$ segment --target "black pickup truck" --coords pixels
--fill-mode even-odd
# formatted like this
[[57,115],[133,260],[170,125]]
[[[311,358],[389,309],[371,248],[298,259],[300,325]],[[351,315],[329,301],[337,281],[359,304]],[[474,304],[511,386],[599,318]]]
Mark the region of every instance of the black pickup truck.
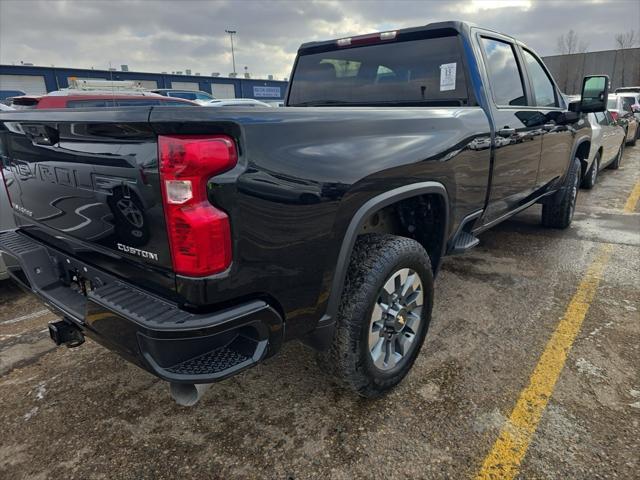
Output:
[[379,396],[402,380],[418,355],[431,318],[434,278],[445,255],[463,252],[479,243],[475,235],[537,202],[542,204],[542,225],[564,229],[571,223],[582,169],[588,157],[590,130],[581,113],[605,110],[609,79],[596,76],[585,79],[582,98],[569,109],[545,66],[531,49],[510,37],[460,22],[442,22],[421,27],[304,44],[299,49],[287,95],[287,107],[250,109],[183,107],[118,108],[7,112],[0,114],[2,173],[19,228],[0,233],[0,250],[12,277],[63,318],[49,327],[55,342],[77,347],[86,335],[171,384],[173,396],[182,404],[195,403],[206,385],[239,372],[276,353],[285,340],[299,339],[317,348],[324,367],[362,396]]

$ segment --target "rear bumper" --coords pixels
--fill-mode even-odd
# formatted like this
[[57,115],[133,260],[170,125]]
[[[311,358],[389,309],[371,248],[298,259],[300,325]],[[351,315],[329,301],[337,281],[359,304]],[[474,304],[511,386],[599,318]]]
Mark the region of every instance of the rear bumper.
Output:
[[72,322],[88,336],[132,362],[167,381],[182,383],[211,383],[235,374],[254,365],[279,350],[283,337],[283,321],[279,314],[263,300],[248,301],[213,313],[196,314],[180,309],[177,305],[153,295],[33,239],[20,231],[0,232],[0,254],[7,266],[9,275],[24,288],[36,295],[54,312]]

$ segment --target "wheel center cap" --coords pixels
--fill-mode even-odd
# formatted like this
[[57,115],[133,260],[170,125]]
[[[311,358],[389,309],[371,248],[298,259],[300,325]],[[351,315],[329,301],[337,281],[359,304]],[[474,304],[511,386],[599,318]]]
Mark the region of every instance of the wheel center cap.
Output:
[[398,333],[405,327],[407,319],[407,311],[402,306],[398,305],[390,319],[389,317],[390,323],[387,324],[394,330],[394,333]]

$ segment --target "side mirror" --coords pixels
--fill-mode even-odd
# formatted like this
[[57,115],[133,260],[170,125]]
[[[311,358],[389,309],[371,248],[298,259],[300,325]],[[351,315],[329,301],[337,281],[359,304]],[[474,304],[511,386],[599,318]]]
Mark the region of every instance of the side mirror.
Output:
[[609,80],[608,76],[604,75],[599,75],[597,76],[590,76],[584,77],[580,103],[580,111],[586,113],[597,112],[601,112],[605,111],[607,107]]

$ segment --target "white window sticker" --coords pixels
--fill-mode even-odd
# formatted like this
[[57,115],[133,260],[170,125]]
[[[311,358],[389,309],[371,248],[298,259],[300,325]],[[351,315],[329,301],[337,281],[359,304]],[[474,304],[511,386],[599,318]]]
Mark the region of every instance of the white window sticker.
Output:
[[440,65],[440,91],[447,91],[456,89],[456,73],[457,63],[449,63]]

